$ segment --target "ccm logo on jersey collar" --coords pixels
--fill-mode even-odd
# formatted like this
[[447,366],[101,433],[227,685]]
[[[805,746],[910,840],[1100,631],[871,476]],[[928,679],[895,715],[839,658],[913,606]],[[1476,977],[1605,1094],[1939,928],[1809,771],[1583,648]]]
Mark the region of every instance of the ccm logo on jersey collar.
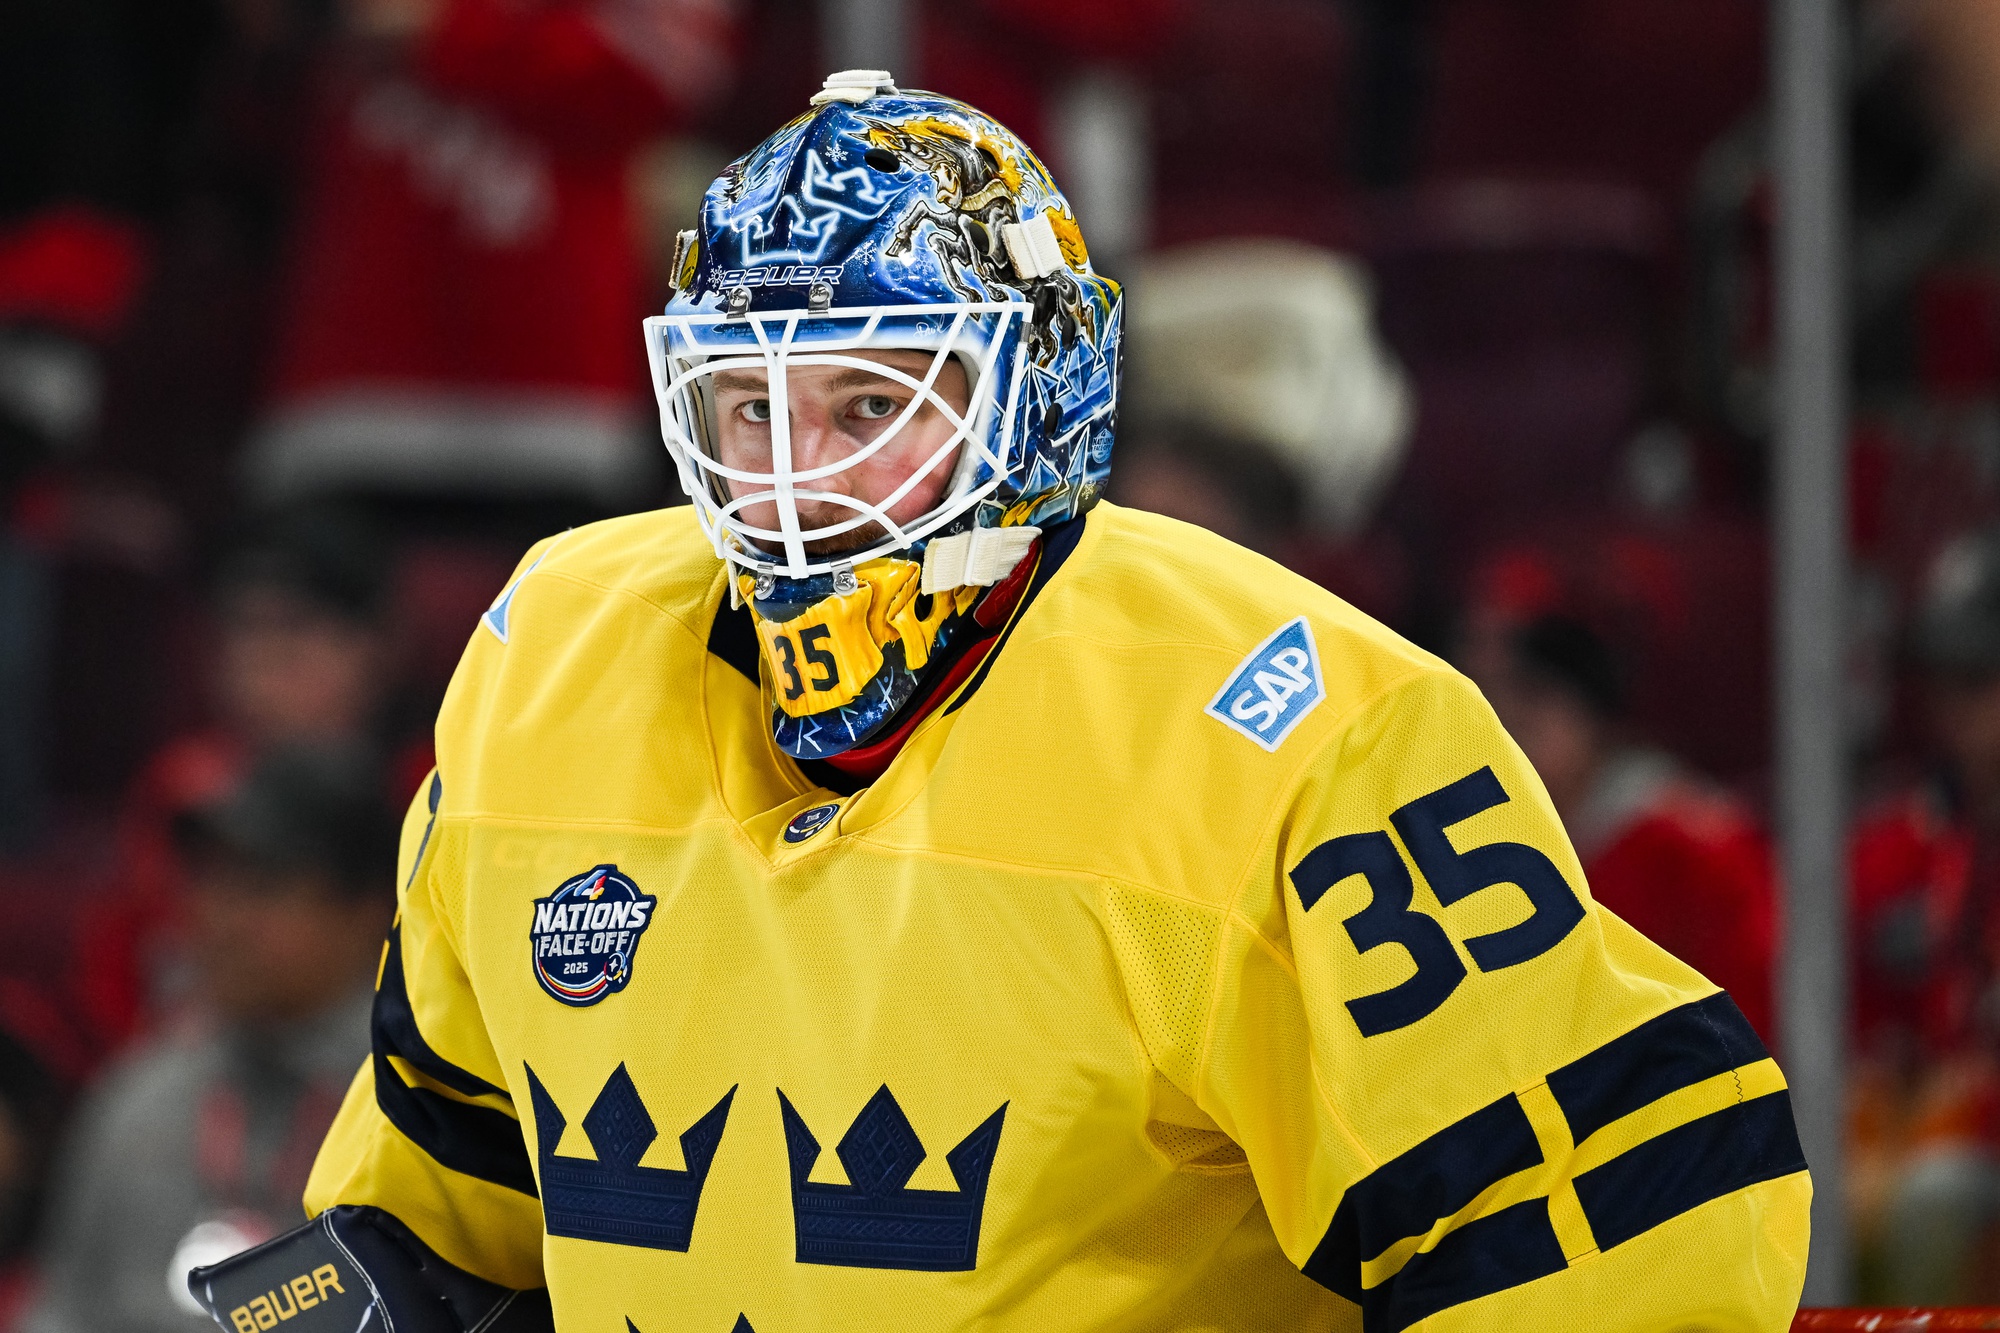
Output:
[[1283,626],[1245,657],[1206,708],[1207,713],[1270,751],[1275,751],[1304,717],[1325,697],[1315,641],[1304,616]]
[[783,840],[790,845],[800,843],[811,837],[833,820],[840,810],[839,803],[831,803],[810,808],[799,813],[790,820],[783,831]]
[[553,998],[573,1006],[590,1006],[629,984],[640,939],[651,921],[657,898],[641,893],[634,882],[607,863],[566,881],[550,896],[535,900],[531,936],[533,966],[540,984]]

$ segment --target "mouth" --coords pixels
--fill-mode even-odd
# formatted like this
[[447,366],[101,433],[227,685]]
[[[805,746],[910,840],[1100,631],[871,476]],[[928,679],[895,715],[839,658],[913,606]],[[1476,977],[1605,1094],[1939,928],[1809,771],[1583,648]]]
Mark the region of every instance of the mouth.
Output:
[[[804,553],[810,558],[823,559],[869,548],[891,539],[891,530],[878,520],[870,519],[857,526],[834,535],[808,538],[802,543]],[[843,506],[821,503],[800,506],[796,515],[801,532],[840,525],[855,519],[856,512]],[[773,531],[778,525],[776,505],[764,498],[775,493],[764,491],[738,512],[753,526]],[[784,559],[782,546],[770,537],[746,539],[748,544],[780,561]],[[767,513],[752,514],[752,506],[770,505]]]
[[[809,540],[803,543],[803,550],[809,557],[818,558],[832,557],[869,548],[888,538],[888,530],[878,522],[870,521],[862,526],[837,536]],[[773,552],[767,545],[759,544],[758,549],[783,560],[782,551]],[[801,515],[801,527],[813,526],[803,521],[805,516]]]

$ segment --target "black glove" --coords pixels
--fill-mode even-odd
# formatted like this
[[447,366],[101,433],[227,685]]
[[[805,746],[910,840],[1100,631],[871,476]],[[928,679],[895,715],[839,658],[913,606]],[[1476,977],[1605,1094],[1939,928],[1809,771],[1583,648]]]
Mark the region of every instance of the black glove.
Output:
[[375,1208],[341,1206],[327,1211],[304,1226],[212,1266],[194,1268],[187,1277],[191,1293],[223,1328],[235,1333],[257,1333],[284,1325],[288,1333],[535,1333],[554,1333],[553,1317],[546,1289],[519,1291],[489,1283],[445,1262],[394,1217]]

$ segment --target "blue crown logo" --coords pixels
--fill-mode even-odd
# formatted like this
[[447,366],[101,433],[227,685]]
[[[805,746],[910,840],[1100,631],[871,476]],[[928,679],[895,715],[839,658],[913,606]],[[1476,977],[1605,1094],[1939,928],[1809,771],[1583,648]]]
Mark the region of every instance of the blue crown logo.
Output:
[[945,1156],[958,1186],[957,1192],[910,1189],[906,1185],[927,1154],[906,1116],[885,1084],[868,1102],[835,1149],[851,1183],[837,1186],[808,1180],[822,1147],[781,1090],[779,1094],[789,1155],[798,1262],[841,1266],[942,1272],[971,1270],[976,1266],[979,1232],[987,1188],[1006,1109],[1005,1103]]
[[597,1160],[560,1156],[555,1152],[568,1122],[530,1066],[526,1068],[534,1114],[545,1229],[549,1235],[683,1252],[689,1249],[698,1205],[725,1126],[735,1087],[679,1137],[686,1170],[639,1166],[640,1159],[659,1133],[623,1063],[613,1072],[582,1123]]

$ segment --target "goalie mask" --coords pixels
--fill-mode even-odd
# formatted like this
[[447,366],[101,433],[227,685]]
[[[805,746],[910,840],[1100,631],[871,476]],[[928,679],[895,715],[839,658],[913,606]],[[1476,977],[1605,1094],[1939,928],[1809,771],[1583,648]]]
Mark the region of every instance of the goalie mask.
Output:
[[879,71],[833,75],[808,112],[728,168],[705,194],[699,231],[681,233],[672,302],[644,328],[665,441],[704,530],[730,569],[732,596],[749,600],[774,694],[773,726],[780,747],[797,758],[826,758],[868,743],[917,692],[922,672],[950,648],[982,594],[1027,558],[1042,527],[1080,515],[1094,503],[1108,475],[1116,404],[1120,301],[1118,285],[1093,273],[1072,209],[1040,162],[1015,135],[967,104],[932,94],[900,91]]

